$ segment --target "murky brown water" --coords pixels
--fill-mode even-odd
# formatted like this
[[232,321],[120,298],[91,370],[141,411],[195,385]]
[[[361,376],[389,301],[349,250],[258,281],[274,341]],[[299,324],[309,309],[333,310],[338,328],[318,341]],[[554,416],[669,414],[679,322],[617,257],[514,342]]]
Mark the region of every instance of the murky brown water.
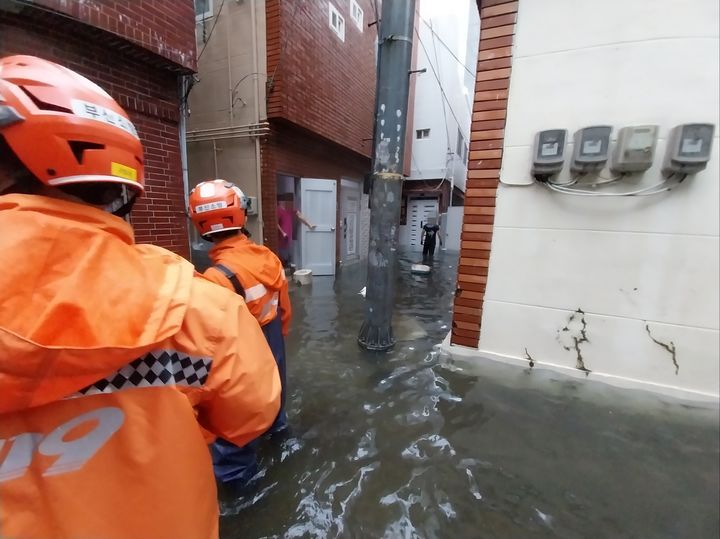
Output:
[[274,537],[343,538],[521,538],[544,537],[581,538],[717,538],[719,532],[718,505],[720,445],[718,407],[695,406],[639,392],[629,393],[598,383],[567,379],[547,371],[523,369],[490,363],[481,365],[473,375],[464,374],[433,348],[448,332],[457,258],[446,253],[437,258],[430,277],[411,276],[408,257],[402,260],[397,292],[401,332],[424,330],[428,335],[398,344],[393,352],[379,356],[362,352],[355,343],[364,304],[358,292],[364,285],[362,265],[345,270],[337,279],[315,278],[313,285],[292,290],[296,321],[289,341],[289,413],[294,436],[281,443],[266,443],[262,451],[263,478],[255,497],[223,500],[222,539]]

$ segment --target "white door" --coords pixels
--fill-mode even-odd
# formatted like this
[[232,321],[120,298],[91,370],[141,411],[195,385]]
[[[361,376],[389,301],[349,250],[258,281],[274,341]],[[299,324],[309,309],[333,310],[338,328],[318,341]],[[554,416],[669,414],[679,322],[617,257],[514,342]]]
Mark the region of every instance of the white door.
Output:
[[409,227],[409,243],[411,251],[422,251],[421,239],[422,237],[422,226],[428,223],[428,218],[433,217],[437,218],[439,206],[437,199],[410,199],[408,202],[407,217],[407,223]]
[[360,186],[359,182],[343,179],[341,182],[341,213],[340,217],[341,235],[341,262],[347,264],[359,259],[358,248],[359,234],[360,192]]
[[302,178],[301,182],[300,211],[311,224],[315,225],[314,230],[301,223],[300,227],[302,260],[302,268],[312,270],[314,276],[335,275],[336,241],[336,213],[337,209],[336,188],[336,180]]

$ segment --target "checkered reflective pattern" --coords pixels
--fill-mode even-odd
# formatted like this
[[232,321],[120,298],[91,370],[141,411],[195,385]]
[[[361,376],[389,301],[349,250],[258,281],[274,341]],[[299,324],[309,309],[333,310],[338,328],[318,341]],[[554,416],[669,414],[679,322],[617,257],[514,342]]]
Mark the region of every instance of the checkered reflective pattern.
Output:
[[133,361],[119,370],[79,391],[76,396],[100,394],[135,388],[168,386],[177,385],[195,387],[201,387],[206,382],[213,362],[210,358],[194,357],[173,350],[153,350],[146,355]]

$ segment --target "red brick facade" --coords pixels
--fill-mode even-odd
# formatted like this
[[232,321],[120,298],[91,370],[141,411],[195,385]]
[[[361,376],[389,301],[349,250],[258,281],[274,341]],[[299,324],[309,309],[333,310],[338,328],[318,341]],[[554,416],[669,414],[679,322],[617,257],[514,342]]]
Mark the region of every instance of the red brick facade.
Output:
[[362,179],[370,170],[371,139],[373,127],[376,72],[376,28],[366,26],[375,19],[372,0],[357,0],[364,11],[362,32],[355,24],[350,15],[350,2],[332,2],[345,20],[345,38],[343,42],[329,27],[329,9],[327,0],[307,0],[303,3],[283,0],[266,0],[267,31],[268,115],[272,133],[262,142],[262,206],[266,245],[277,250],[277,175],[281,174],[298,177],[325,178],[339,180],[343,177]]
[[98,0],[91,2],[76,0],[33,0],[34,4],[66,15],[100,29],[110,32],[131,42],[189,70],[196,70],[194,24],[195,18],[194,3],[190,0]]
[[[114,29],[116,37],[67,16],[33,8],[24,8],[18,14],[0,10],[0,55],[17,54],[33,54],[58,62],[85,75],[106,89],[127,111],[137,128],[145,148],[147,194],[138,202],[131,218],[138,242],[153,242],[185,256],[189,255],[178,131],[179,111],[178,75],[195,62],[194,11],[191,0],[162,0],[142,2],[143,8],[124,15],[124,5],[131,2],[93,2],[93,9],[79,2],[56,2],[47,0],[41,4],[67,6],[62,10],[71,15],[78,14],[91,23]],[[158,57],[160,43],[164,38],[163,28],[168,29],[167,47]],[[150,52],[121,38],[122,34],[137,43],[145,43]],[[174,17],[163,20],[157,13],[172,13]]]
[[373,122],[376,70],[375,54],[376,46],[376,26],[366,27],[374,19],[373,0],[357,0],[364,11],[364,26],[361,33],[350,17],[350,1],[331,2],[345,19],[345,41],[341,41],[328,25],[328,0],[309,0],[298,2],[266,0],[267,26],[268,119],[283,118],[362,155],[370,157]]
[[451,343],[476,348],[479,342],[483,302],[487,280],[495,210],[496,195],[502,160],[508,94],[512,57],[512,49],[518,5],[518,0],[478,0],[481,19],[481,29],[474,103],[471,129],[469,158],[457,290],[454,305]]

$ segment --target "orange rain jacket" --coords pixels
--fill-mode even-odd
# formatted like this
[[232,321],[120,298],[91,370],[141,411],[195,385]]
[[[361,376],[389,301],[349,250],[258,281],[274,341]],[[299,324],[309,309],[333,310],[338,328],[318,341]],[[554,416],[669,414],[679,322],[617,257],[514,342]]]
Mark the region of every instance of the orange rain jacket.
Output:
[[[241,233],[218,243],[211,248],[209,255],[214,264],[222,264],[236,275],[245,292],[245,300],[250,311],[262,327],[275,319],[280,307],[283,335],[287,336],[292,316],[291,304],[288,292],[288,284],[282,264],[276,255],[266,247],[256,244]],[[210,280],[234,291],[233,283],[220,271],[212,267],[205,271],[204,276]]]
[[0,453],[0,537],[30,539],[70,538],[75,539],[209,539],[218,537],[218,512],[211,458],[199,425],[240,446],[266,432],[278,413],[281,387],[275,363],[261,330],[239,297],[195,274],[191,263],[159,247],[134,245],[132,230],[123,220],[86,205],[29,195],[0,196]]

